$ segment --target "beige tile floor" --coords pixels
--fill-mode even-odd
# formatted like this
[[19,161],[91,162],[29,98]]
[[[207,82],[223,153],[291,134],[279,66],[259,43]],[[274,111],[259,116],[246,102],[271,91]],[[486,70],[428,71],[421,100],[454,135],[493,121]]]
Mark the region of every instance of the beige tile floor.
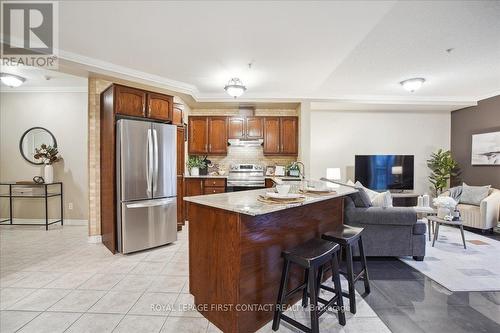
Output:
[[[48,232],[38,227],[1,226],[0,231],[0,332],[93,332],[221,332],[198,312],[190,308],[193,302],[188,286],[188,252],[187,227],[178,234],[178,241],[170,245],[131,255],[113,255],[101,244],[87,244],[87,228],[83,226],[52,226]],[[341,328],[334,313],[328,313],[322,316],[320,326],[321,332],[390,332],[363,299],[357,294],[358,313],[354,316],[347,312],[347,325]],[[308,314],[302,310],[289,313],[298,320],[308,324]],[[279,332],[298,332],[285,324],[281,325]],[[271,332],[270,323],[258,332]],[[152,309],[153,304],[158,304],[158,308]]]

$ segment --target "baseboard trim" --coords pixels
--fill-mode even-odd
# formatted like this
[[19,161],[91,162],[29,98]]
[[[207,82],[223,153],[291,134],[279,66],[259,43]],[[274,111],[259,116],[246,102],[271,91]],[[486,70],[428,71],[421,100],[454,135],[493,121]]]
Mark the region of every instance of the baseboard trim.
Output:
[[[87,226],[88,224],[88,220],[82,219],[64,219],[64,225],[73,226]],[[45,223],[45,219],[32,219],[18,218],[14,218],[14,223],[24,224],[35,223],[40,224],[42,227]],[[54,218],[50,218],[49,223],[56,220],[58,220]],[[2,217],[1,220],[8,219],[8,217]],[[3,223],[6,225],[9,223]]]
[[96,244],[101,243],[102,243],[102,236],[100,235],[95,235],[91,236],[88,236],[88,243]]

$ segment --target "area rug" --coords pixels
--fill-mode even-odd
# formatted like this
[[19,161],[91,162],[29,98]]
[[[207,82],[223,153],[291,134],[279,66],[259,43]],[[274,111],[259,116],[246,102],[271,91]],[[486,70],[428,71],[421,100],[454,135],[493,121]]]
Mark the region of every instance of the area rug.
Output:
[[471,232],[465,231],[465,236],[467,249],[464,250],[459,228],[447,226],[441,226],[439,232],[439,236],[433,248],[432,243],[426,240],[426,255],[424,261],[419,262],[407,257],[399,259],[451,291],[500,291],[500,241],[485,237]]

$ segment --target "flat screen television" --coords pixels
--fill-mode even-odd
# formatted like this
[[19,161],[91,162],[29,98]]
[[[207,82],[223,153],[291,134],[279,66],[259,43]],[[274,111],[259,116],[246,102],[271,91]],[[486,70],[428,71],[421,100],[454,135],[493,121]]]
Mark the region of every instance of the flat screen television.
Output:
[[414,186],[414,155],[355,155],[355,180],[360,182],[366,187],[376,191],[385,190],[413,190]]

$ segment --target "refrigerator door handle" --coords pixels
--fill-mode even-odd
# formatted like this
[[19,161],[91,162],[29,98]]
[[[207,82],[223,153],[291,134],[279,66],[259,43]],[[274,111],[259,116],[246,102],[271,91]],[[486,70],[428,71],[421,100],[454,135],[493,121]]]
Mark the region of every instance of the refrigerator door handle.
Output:
[[147,136],[148,134],[147,141],[148,155],[147,162],[146,160],[147,166],[146,170],[147,174],[146,176],[147,178],[147,185],[148,187],[147,192],[149,196],[151,196],[152,184],[153,164],[153,146],[152,131],[153,130],[149,129],[148,130]]
[[154,151],[153,158],[153,174],[152,178],[153,186],[153,194],[155,194],[157,189],[158,173],[158,157],[159,159],[158,150],[158,140],[157,133],[156,129],[153,129],[153,150]]
[[126,208],[139,208],[154,207],[158,206],[167,205],[175,201],[177,199],[175,198],[167,198],[165,199],[151,200],[126,204]]

